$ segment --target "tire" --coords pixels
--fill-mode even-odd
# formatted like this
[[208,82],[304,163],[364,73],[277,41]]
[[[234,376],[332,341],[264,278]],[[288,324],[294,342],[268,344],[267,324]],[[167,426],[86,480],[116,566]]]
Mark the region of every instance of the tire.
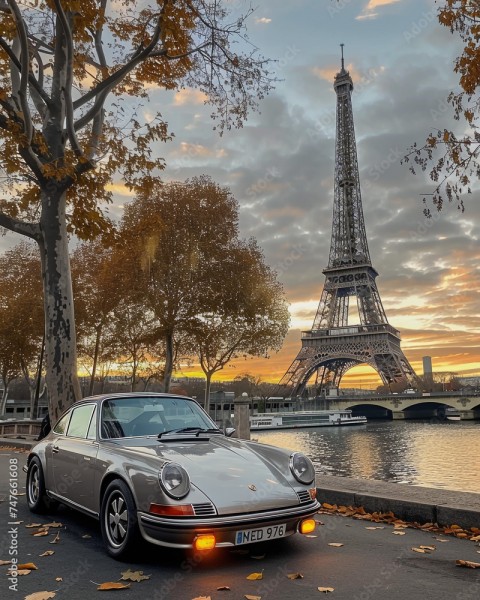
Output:
[[31,512],[38,514],[41,514],[47,512],[55,507],[56,503],[48,498],[46,491],[43,470],[40,459],[35,455],[31,460],[28,466],[26,485],[26,493],[28,506]]
[[136,509],[133,497],[131,492],[127,485],[121,480],[114,480],[108,485],[102,498],[100,514],[100,522],[103,541],[107,552],[111,557],[121,560],[130,556],[140,538]]

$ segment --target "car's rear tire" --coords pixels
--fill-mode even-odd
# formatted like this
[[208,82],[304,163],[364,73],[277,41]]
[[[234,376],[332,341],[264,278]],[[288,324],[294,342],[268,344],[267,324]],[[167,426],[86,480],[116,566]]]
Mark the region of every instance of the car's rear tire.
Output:
[[42,465],[40,459],[35,455],[30,461],[27,472],[26,489],[27,502],[30,511],[36,514],[41,514],[53,509],[56,508],[56,502],[50,499],[46,493],[45,482]]
[[131,492],[127,485],[121,480],[118,479],[111,482],[107,487],[103,496],[101,504],[100,519],[102,537],[108,554],[115,559],[124,559],[130,556],[133,549],[140,538],[136,509],[134,500]]

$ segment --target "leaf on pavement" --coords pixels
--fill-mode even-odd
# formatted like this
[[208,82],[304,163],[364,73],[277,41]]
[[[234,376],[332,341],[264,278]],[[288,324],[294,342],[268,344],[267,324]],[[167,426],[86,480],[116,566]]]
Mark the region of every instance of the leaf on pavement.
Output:
[[335,588],[329,587],[319,587],[317,588],[319,592],[327,593],[329,592],[333,592]]
[[126,589],[130,588],[130,584],[125,584],[117,582],[105,582],[97,586],[97,590],[105,591],[108,590],[115,590]]
[[287,574],[287,577],[292,580],[299,579],[303,579],[303,574],[299,573],[289,573],[291,574]]
[[48,550],[39,555],[41,557],[50,556],[54,554],[56,552],[52,550]]
[[39,591],[41,592],[37,592],[27,595],[24,600],[49,600],[55,597],[56,593],[57,592],[51,591]]
[[61,577],[57,577],[56,576],[55,581],[59,582],[63,582],[63,578]]
[[251,595],[247,595],[249,594],[243,596],[247,600],[261,600],[261,596]]
[[194,598],[191,600],[211,600],[211,597],[209,596],[202,596]]
[[41,529],[31,534],[35,537],[40,537],[49,535],[49,533],[48,529]]
[[31,573],[31,569],[18,569],[18,568],[14,571],[8,571],[8,575],[12,575],[14,574],[19,576],[23,576],[27,575]]
[[447,542],[451,541],[450,540],[439,538],[434,538],[436,541],[444,543]]
[[18,569],[23,569],[36,570],[38,569],[36,565],[34,563],[30,562],[28,563],[23,563],[18,565]]
[[429,551],[433,551],[432,552],[436,550],[436,546],[432,545],[420,545],[419,548]]
[[329,546],[336,547],[341,547],[345,544],[341,543],[328,543]]
[[259,580],[263,579],[263,569],[262,572],[256,572],[249,574],[246,578],[246,579],[251,580]]
[[30,523],[25,525],[25,528],[39,528],[44,526],[40,523]]
[[392,534],[396,535],[400,535],[402,536],[407,534],[403,531],[392,531]]
[[82,536],[82,539],[91,539],[92,536],[88,534],[86,534]]
[[456,562],[457,566],[468,567],[466,568],[471,568],[475,569],[476,568],[480,568],[480,563],[472,562],[474,561],[462,560],[456,560]]
[[54,521],[54,522],[47,523],[43,525],[43,527],[50,528],[58,528],[63,527],[63,523],[57,522]]
[[10,560],[0,560],[0,566],[7,565],[11,564],[13,562]]
[[413,547],[412,546],[411,550],[418,553],[430,553],[430,552],[423,548]]
[[145,575],[144,576],[143,571],[132,571],[129,569],[126,571],[122,572],[122,575],[121,580],[124,580],[138,582],[150,579],[151,575]]
[[57,532],[57,533],[54,538],[54,539],[49,542],[51,544],[55,544],[59,542],[60,540],[60,532]]

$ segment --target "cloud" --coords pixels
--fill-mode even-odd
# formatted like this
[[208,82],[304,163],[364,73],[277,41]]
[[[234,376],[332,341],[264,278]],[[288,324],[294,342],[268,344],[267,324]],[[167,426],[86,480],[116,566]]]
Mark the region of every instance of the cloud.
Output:
[[376,19],[380,14],[379,12],[375,12],[377,8],[397,3],[402,0],[369,0],[367,4],[363,9],[361,14],[356,17],[356,20]]
[[260,24],[267,24],[271,23],[272,19],[271,18],[261,17],[262,18],[257,18],[255,19],[255,23]]
[[175,93],[173,101],[174,106],[194,105],[203,104],[208,97],[201,91],[189,88],[185,88]]

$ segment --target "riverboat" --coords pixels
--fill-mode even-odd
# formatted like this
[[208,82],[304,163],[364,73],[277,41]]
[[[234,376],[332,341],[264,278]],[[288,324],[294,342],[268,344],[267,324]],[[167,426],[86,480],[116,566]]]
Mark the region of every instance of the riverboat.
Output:
[[461,413],[457,409],[449,407],[447,407],[445,411],[445,416],[447,420],[452,421],[460,421],[461,419]]
[[351,410],[319,410],[317,411],[303,411],[289,412],[267,413],[260,413],[250,417],[250,427],[251,431],[262,430],[305,428],[332,426],[362,425],[367,423],[367,418],[364,416],[353,416]]

